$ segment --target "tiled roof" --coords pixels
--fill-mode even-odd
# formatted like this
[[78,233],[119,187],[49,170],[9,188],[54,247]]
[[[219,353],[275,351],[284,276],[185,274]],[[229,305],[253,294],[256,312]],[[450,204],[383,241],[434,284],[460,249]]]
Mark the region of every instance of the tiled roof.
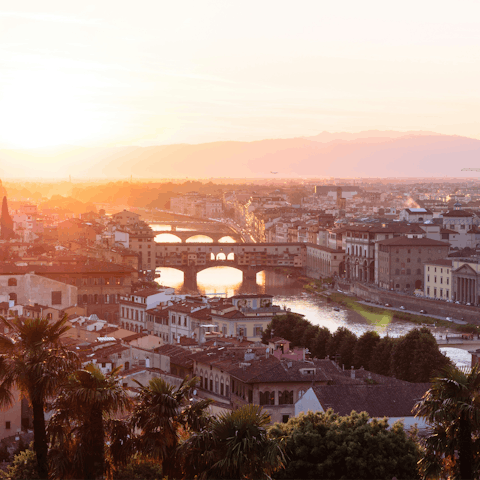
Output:
[[354,410],[358,412],[366,411],[372,417],[403,417],[412,416],[412,408],[431,386],[427,383],[410,383],[412,384],[392,385],[326,385],[314,386],[313,390],[323,408],[326,409],[331,408],[340,415],[348,415]]
[[146,298],[152,295],[159,294],[157,293],[162,293],[162,290],[161,290],[154,288],[150,288],[148,289],[144,289],[135,291],[132,295],[135,296],[142,297]]
[[425,264],[430,265],[436,265],[452,267],[453,261],[454,260],[448,259],[439,259],[437,260],[425,262]]
[[391,246],[430,246],[449,247],[449,243],[431,239],[425,238],[410,238],[403,236],[384,240],[377,242],[378,245]]
[[452,218],[459,217],[473,217],[474,215],[473,213],[465,211],[466,210],[455,210],[451,211],[452,210],[445,212],[443,215],[444,219],[446,217],[454,217]]
[[182,366],[186,368],[192,368],[193,362],[190,358],[190,352],[189,350],[177,345],[166,344],[159,347],[155,348],[155,353],[170,357],[172,363]]
[[[230,375],[235,377],[246,383],[265,383],[288,382],[308,382],[316,381],[329,382],[330,376],[319,366],[310,362],[306,362],[289,360],[280,360],[273,356],[256,360],[242,362],[229,370]],[[304,374],[299,371],[302,369],[310,369],[315,367],[315,374]]]

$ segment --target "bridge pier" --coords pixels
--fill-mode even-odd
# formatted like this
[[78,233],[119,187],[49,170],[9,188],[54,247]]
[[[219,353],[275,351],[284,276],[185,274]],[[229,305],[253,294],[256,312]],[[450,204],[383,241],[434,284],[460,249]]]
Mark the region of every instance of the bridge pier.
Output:
[[188,289],[188,290],[197,291],[197,269],[193,267],[188,267],[184,272],[184,287]]

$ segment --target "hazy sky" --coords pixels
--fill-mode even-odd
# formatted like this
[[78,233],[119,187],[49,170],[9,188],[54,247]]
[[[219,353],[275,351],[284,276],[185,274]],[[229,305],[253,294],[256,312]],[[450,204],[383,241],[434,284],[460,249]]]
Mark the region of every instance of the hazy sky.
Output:
[[480,138],[480,1],[321,1],[204,1],[85,0],[81,1],[4,1],[0,1],[0,147],[32,147],[63,144],[102,145],[197,143],[221,140],[248,140],[314,135],[324,130],[353,132],[368,129],[427,130]]

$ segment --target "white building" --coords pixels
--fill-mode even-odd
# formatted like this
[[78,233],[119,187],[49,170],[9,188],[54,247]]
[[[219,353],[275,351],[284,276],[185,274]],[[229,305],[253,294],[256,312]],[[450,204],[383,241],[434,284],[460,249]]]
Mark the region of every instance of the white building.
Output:
[[428,298],[446,300],[452,300],[453,296],[452,277],[452,259],[440,259],[435,261],[424,263],[424,295]]

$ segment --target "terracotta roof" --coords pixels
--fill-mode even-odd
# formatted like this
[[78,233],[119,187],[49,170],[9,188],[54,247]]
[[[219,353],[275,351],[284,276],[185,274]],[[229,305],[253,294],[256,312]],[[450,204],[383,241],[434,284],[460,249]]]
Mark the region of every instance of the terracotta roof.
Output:
[[452,267],[453,261],[454,260],[446,259],[439,259],[437,260],[425,262],[426,265],[436,265]]
[[[280,360],[273,356],[266,358],[262,358],[257,360],[245,361],[241,362],[237,365],[229,370],[230,375],[235,377],[246,383],[266,383],[289,382],[306,382],[319,381],[328,382],[331,378],[322,368],[315,363],[289,360]],[[315,368],[315,374],[307,374],[301,373],[300,369],[312,369]]]
[[473,213],[465,211],[466,210],[455,210],[451,211],[448,211],[443,214],[443,217],[454,217],[452,218],[459,217],[473,217],[474,215]]
[[412,384],[392,385],[326,385],[314,386],[313,390],[323,408],[326,409],[331,408],[340,415],[348,415],[354,410],[358,412],[366,411],[372,417],[402,417],[413,416],[412,411],[413,407],[431,386],[427,383],[410,383]]
[[155,288],[150,288],[148,289],[144,289],[135,291],[132,295],[134,296],[143,297],[145,298],[162,292],[163,291]]
[[155,353],[170,357],[172,363],[182,366],[186,368],[192,368],[193,362],[190,357],[190,351],[187,349],[177,345],[166,344],[159,347],[155,348]]
[[390,239],[382,240],[376,243],[379,245],[392,246],[435,246],[450,247],[449,243],[431,239],[425,238],[410,238],[403,236]]

